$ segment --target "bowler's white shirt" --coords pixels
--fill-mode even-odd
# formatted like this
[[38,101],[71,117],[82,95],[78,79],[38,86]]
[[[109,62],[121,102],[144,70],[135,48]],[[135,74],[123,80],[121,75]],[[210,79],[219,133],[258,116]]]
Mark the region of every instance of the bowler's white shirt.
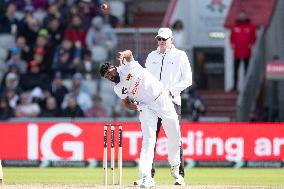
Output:
[[131,99],[133,99],[138,102],[143,104],[147,104],[153,102],[159,95],[163,89],[163,84],[160,82],[150,73],[144,68],[136,61],[126,62],[125,60],[122,65],[118,67],[117,68],[120,78],[120,82],[115,85],[114,88],[115,93],[122,99],[124,99],[128,96]]

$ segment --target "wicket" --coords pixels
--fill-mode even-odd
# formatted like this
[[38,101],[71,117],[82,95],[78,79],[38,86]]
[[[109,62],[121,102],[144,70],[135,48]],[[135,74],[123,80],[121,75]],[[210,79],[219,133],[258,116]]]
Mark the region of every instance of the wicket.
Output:
[[122,183],[122,127],[121,125],[109,124],[105,124],[104,127],[104,152],[103,159],[104,179],[104,185],[107,185],[108,183],[107,176],[108,178],[107,169],[108,159],[107,155],[108,147],[107,143],[108,139],[108,130],[109,126],[111,131],[110,134],[111,158],[111,163],[110,168],[111,166],[111,171],[112,177],[111,175],[112,181],[112,185],[116,184],[115,183],[114,170],[115,172],[115,127],[118,127],[118,156],[117,160],[118,170],[118,185],[121,185]]

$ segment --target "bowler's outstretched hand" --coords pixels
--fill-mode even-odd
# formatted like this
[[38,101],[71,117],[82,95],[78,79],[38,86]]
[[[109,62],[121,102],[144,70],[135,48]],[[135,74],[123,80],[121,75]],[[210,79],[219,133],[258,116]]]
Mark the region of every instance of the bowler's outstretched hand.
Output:
[[117,57],[116,57],[118,61],[122,62],[124,58],[127,62],[131,62],[129,61],[133,60],[133,55],[131,51],[129,50],[124,50],[126,51],[119,52],[117,53]]

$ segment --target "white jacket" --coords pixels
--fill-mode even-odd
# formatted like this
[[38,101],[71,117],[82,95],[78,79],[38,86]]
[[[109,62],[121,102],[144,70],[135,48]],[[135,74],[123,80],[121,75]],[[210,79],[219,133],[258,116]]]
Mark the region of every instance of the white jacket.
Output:
[[183,90],[192,85],[192,73],[190,64],[187,56],[185,52],[176,48],[172,44],[172,48],[167,50],[165,53],[160,53],[159,47],[157,50],[151,52],[148,56],[145,63],[146,69],[154,75],[157,79],[163,83],[164,87],[170,91],[172,95],[174,104],[181,105],[181,98],[180,94]]

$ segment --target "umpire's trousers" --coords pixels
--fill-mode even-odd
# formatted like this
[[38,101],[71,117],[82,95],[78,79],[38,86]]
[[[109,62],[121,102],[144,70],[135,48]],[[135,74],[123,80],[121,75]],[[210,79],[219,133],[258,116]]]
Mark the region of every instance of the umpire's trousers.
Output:
[[[183,149],[182,144],[181,143],[180,150],[180,161],[179,174],[183,177],[185,176],[184,167]],[[162,119],[160,118],[158,118],[156,134],[156,141],[157,141],[160,130],[162,123]],[[181,106],[176,104],[174,104],[175,109],[177,114],[178,114],[179,120],[181,119]],[[153,160],[151,172],[151,175],[154,179],[155,171],[154,158]],[[156,151],[156,147],[155,145],[154,152],[155,153]]]

